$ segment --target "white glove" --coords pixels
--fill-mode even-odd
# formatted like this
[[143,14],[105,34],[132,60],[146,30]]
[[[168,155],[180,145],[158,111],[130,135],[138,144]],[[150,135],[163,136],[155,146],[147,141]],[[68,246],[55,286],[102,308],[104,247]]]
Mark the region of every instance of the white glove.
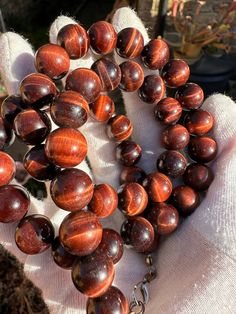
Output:
[[[219,148],[218,157],[213,163],[215,178],[199,208],[188,218],[184,222],[175,233],[167,238],[154,258],[158,272],[158,278],[150,284],[150,291],[151,299],[146,308],[146,314],[171,314],[236,313],[236,207],[236,104],[228,97],[221,95],[213,95],[204,102],[203,108],[211,112],[215,118],[215,126],[212,134],[217,140]],[[72,283],[70,272],[59,268],[53,261],[49,250],[37,256],[27,256],[19,251],[14,243],[14,235],[15,225],[0,224],[0,239],[7,249],[17,256],[24,265],[25,272],[32,281],[42,289],[44,297],[52,313],[86,313],[86,298],[76,290]],[[162,150],[158,145],[161,129],[160,124],[153,118],[153,105],[144,103],[139,99],[137,92],[127,93],[123,93],[127,114],[134,125],[133,139],[143,147],[143,154],[140,164],[146,172],[154,171],[156,160]],[[108,182],[117,188],[120,168],[114,157],[115,144],[107,138],[104,124],[89,120],[81,129],[87,139],[89,148],[88,156],[93,173],[94,183]],[[24,76],[35,71],[33,62],[34,54],[29,43],[17,34],[9,32],[2,35],[0,39],[0,70],[6,86],[9,93],[17,93],[19,83]],[[142,256],[130,250],[125,250],[124,255],[116,268],[116,275],[114,285],[118,286],[128,298],[131,294],[134,284],[142,280],[146,270]],[[113,19],[113,24],[117,32],[126,27],[135,27],[142,32],[146,44],[149,39],[146,31],[141,21],[130,8],[122,8],[117,11]],[[46,214],[57,228],[62,220],[69,213],[56,207],[54,203],[49,199],[44,202],[37,201],[32,197],[31,213]],[[64,25],[75,22],[68,17],[60,16],[53,23],[50,30],[50,42],[56,43],[57,33]],[[82,66],[90,67],[95,58],[91,52],[84,58],[70,62],[72,69]],[[121,214],[117,211],[116,215],[109,219],[106,224],[119,231],[122,220]],[[88,167],[84,161],[79,167],[89,173]],[[123,60],[116,55],[115,59],[119,63]],[[145,69],[145,74],[156,72]]]

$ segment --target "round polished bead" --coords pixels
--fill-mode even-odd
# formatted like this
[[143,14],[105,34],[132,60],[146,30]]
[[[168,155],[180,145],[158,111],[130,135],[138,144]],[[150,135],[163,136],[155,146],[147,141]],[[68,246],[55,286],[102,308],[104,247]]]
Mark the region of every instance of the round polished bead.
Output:
[[144,62],[144,65],[153,70],[158,70],[162,69],[167,62],[168,62],[170,54],[169,48],[165,41],[161,39],[153,39],[152,41],[151,39],[147,45],[146,44],[141,54],[142,61]]
[[76,255],[73,255],[66,251],[64,248],[61,244],[58,235],[53,241],[51,245],[51,251],[54,262],[60,267],[66,269],[71,269],[73,264],[75,261],[77,257]]
[[214,119],[211,113],[207,111],[199,109],[200,110],[188,112],[186,116],[185,115],[185,120],[184,122],[185,126],[191,134],[200,136],[204,135],[210,131],[213,127],[214,123]]
[[5,185],[0,187],[0,222],[7,223],[17,222],[18,221],[24,217],[28,210],[30,205],[30,199],[27,190],[20,186],[16,185]]
[[118,34],[116,49],[117,52],[121,57],[126,58],[134,58],[138,57],[141,53],[143,49],[144,45],[144,41],[143,37],[141,33],[138,29],[129,27],[121,30]]
[[187,161],[184,155],[179,152],[180,151],[171,150],[167,150],[161,154],[157,160],[157,170],[158,170],[163,173],[174,178],[178,177],[183,175],[186,169],[187,165]]
[[179,214],[175,207],[171,205],[164,203],[155,203],[149,210],[149,212],[147,218],[150,221],[154,228],[157,233],[161,235],[166,235],[171,233],[176,230],[179,224]]
[[90,104],[90,108],[92,117],[96,120],[100,122],[105,122],[109,120],[114,113],[115,111],[115,105],[113,101],[109,96],[105,95],[100,95],[96,101]]
[[117,42],[117,35],[113,25],[105,21],[99,21],[91,25],[88,31],[89,36],[90,40],[90,44],[92,48],[96,53],[105,55],[106,54],[110,54],[115,47]]
[[139,183],[141,184],[146,176],[146,174],[144,170],[138,167],[132,166],[134,167],[124,167],[121,172],[120,177],[120,184],[135,182]]
[[181,104],[183,108],[189,110],[194,109],[198,109],[201,105],[204,99],[204,93],[201,87],[198,85],[194,83],[187,83],[187,84],[179,88],[176,93],[175,97]]
[[118,196],[119,200],[118,207],[123,213],[129,216],[134,216],[140,214],[146,209],[148,202],[148,197],[147,193],[143,187],[139,184],[134,182],[132,183],[128,183],[121,187],[120,191],[118,191]]
[[2,117],[0,117],[0,150],[8,146],[13,142],[14,138],[14,134],[10,126],[6,123]]
[[19,88],[22,99],[25,103],[32,106],[36,108],[40,108],[48,104],[53,101],[53,100],[57,94],[57,90],[56,86],[52,80],[47,76],[43,74],[39,73],[32,73],[25,77],[22,81]]
[[111,286],[102,296],[95,298],[88,298],[87,303],[87,314],[128,314],[129,312],[129,307],[128,302],[126,298],[122,292],[117,288],[113,286]]
[[118,198],[116,190],[110,185],[108,184],[99,184],[94,187],[94,191],[93,196],[89,204],[89,210],[93,212],[95,214],[100,218],[104,218],[110,216],[114,212],[117,207],[118,203]]
[[72,91],[65,91],[60,94],[53,102],[50,107],[50,113],[51,117],[55,124],[61,127],[67,127],[78,128],[82,126],[87,121],[89,112],[89,107],[87,101],[79,93]]
[[127,139],[132,135],[133,129],[133,125],[132,123],[127,116],[123,115],[118,115],[113,117],[108,121],[107,128],[107,133],[109,137],[119,142],[123,141]]
[[89,104],[93,102],[99,97],[101,90],[101,83],[100,79],[97,74],[93,71],[89,69],[85,68],[78,68],[74,70],[67,76],[66,83],[66,90],[72,90],[77,92],[81,94]]
[[23,253],[32,255],[41,253],[49,248],[54,238],[54,228],[51,222],[48,217],[43,215],[35,214],[28,216],[24,217],[19,223],[16,229],[15,234],[15,241],[18,247]]
[[70,211],[74,211],[79,210],[83,208],[88,205],[92,198],[93,194],[93,190],[94,190],[92,181],[90,177],[84,171],[77,169],[71,168],[73,169],[65,169],[60,172],[54,179],[51,183],[50,190],[52,198],[56,205],[65,210]]
[[190,136],[188,130],[183,126],[179,124],[175,124],[177,125],[170,126],[165,129],[162,133],[161,138],[162,145],[167,149],[175,150],[179,150],[184,148],[188,145],[190,138]]
[[138,162],[141,157],[142,153],[142,150],[140,146],[134,142],[132,141],[127,140],[122,142],[117,146],[116,151],[116,157],[119,162],[120,162],[125,166],[132,166]]
[[195,137],[190,140],[188,147],[188,152],[190,157],[195,161],[202,163],[206,163],[211,161],[216,157],[218,148],[215,140],[209,137],[205,136],[201,137]]
[[13,126],[13,122],[18,113],[22,111],[22,110],[26,108],[26,106],[23,102],[20,95],[11,95],[4,99],[3,103],[2,101],[1,110],[1,116],[12,128]]
[[16,170],[15,162],[14,161],[11,156],[4,152],[0,151],[0,186],[5,185],[7,185],[13,178],[15,174]]
[[112,284],[114,277],[115,272],[114,265],[111,258],[109,258],[106,256],[98,253],[94,253],[80,258],[75,262],[72,268],[72,279],[75,286],[81,293],[86,295],[89,297],[94,298],[98,297],[102,295],[109,289]]
[[142,86],[144,79],[144,73],[142,68],[137,62],[133,61],[127,61],[120,64],[121,74],[121,81],[119,85],[119,88],[127,92],[132,92],[138,89]]
[[51,123],[49,118],[45,112],[41,111],[37,111],[33,109],[27,109],[23,111],[22,111],[18,114],[14,120],[14,124],[13,124],[15,132],[16,135],[24,142],[29,145],[37,145],[44,141],[46,137],[47,137],[51,130]]
[[173,59],[168,62],[163,68],[161,72],[161,75],[163,79],[168,87],[175,87],[175,88],[185,84],[188,80],[189,79],[190,71],[189,67],[185,61],[178,59]]
[[194,212],[197,207],[199,206],[200,202],[200,197],[199,193],[192,188],[188,186],[184,185],[181,185],[174,188],[172,193],[171,200],[172,204],[176,207],[181,215],[185,216],[189,215]]
[[187,168],[184,174],[184,183],[189,186],[196,190],[206,190],[211,184],[214,178],[214,175],[211,169],[207,166],[203,164],[193,163],[187,167]]
[[121,78],[121,71],[119,65],[113,61],[107,58],[102,58],[93,63],[91,67],[92,70],[96,72],[99,77],[101,81],[102,89],[103,92],[109,92],[117,88],[120,82]]
[[57,39],[57,43],[63,47],[66,51],[71,59],[77,59],[83,57],[87,52],[89,48],[89,37],[86,31],[83,27],[78,24],[68,24],[61,28],[59,32],[58,33]]
[[180,104],[176,99],[169,97],[168,97],[159,101],[155,107],[154,112],[155,117],[164,124],[167,125],[171,125],[177,123],[180,118],[182,114],[182,108]]
[[45,153],[44,145],[42,144],[32,148],[28,151],[24,157],[23,164],[28,173],[33,177],[38,180],[52,180],[55,176],[57,171],[57,167],[49,161]]
[[49,43],[51,44],[46,44],[40,47],[37,51],[35,55],[35,66],[38,72],[42,73],[55,80],[60,79],[66,75],[69,70],[70,65],[70,61],[69,56],[65,50],[61,47],[59,45],[53,44]]
[[149,75],[144,78],[144,81],[142,85],[139,90],[139,95],[141,99],[145,102],[150,103],[156,103],[162,99],[164,97],[166,89],[165,86],[164,82],[160,76],[156,75]]
[[58,128],[49,134],[46,140],[45,145],[45,152],[48,159],[53,163],[61,167],[66,168],[73,167],[77,165],[83,161],[87,153],[87,143],[85,138],[83,134],[78,130],[71,128]]
[[167,200],[171,194],[172,190],[172,184],[170,180],[165,174],[159,172],[155,172],[150,174],[144,179],[143,184],[143,185],[147,192],[150,198],[153,202],[163,202]]

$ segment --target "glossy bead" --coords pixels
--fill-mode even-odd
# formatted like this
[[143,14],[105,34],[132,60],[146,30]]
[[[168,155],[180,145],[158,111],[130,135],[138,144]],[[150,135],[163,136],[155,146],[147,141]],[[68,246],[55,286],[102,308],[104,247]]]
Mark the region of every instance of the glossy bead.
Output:
[[53,163],[61,167],[66,168],[73,167],[77,165],[83,161],[87,153],[87,143],[85,138],[83,134],[79,131],[75,129],[71,128],[58,128],[49,134],[46,140],[45,145],[45,152],[48,159]]
[[113,25],[105,21],[99,21],[95,23],[89,28],[88,32],[90,39],[90,44],[92,48],[96,53],[105,55],[106,54],[111,53],[114,48],[115,48],[117,41],[117,35]]
[[153,39],[152,41],[151,39],[147,45],[146,44],[141,54],[142,61],[144,62],[144,65],[153,70],[158,70],[162,69],[164,65],[168,62],[170,54],[168,44],[167,46],[166,42],[161,39]]
[[138,167],[132,166],[134,167],[124,167],[121,172],[120,177],[120,184],[135,182],[140,183],[140,185],[146,176],[146,174],[144,170]]
[[189,110],[194,109],[198,109],[201,105],[204,99],[204,93],[201,87],[198,85],[194,83],[187,83],[186,85],[179,88],[176,93],[175,97],[181,104],[183,108]]
[[118,196],[119,200],[118,207],[125,214],[129,216],[134,216],[140,214],[146,209],[148,202],[148,196],[145,190],[140,184],[134,182],[132,183],[128,183],[121,187],[120,191],[118,191]]
[[37,145],[44,141],[46,137],[47,137],[51,130],[51,123],[46,113],[34,110],[35,109],[27,109],[23,111],[22,111],[18,114],[14,120],[14,122],[13,127],[14,125],[15,134],[24,142],[29,145]]
[[185,185],[181,185],[174,188],[172,194],[171,199],[171,203],[177,208],[181,215],[185,216],[189,215],[195,211],[195,209],[199,206],[200,202],[200,197],[199,193],[190,187]]
[[159,75],[149,75],[144,78],[144,81],[142,85],[139,90],[139,95],[141,99],[145,102],[150,103],[156,103],[162,99],[164,97],[166,90],[164,82],[162,79]]
[[180,104],[176,99],[169,97],[163,99],[158,102],[154,109],[154,114],[156,118],[164,124],[167,125],[171,125],[177,123],[180,118],[182,114],[182,108]]
[[90,108],[92,117],[96,120],[100,122],[105,122],[109,120],[114,113],[115,111],[115,105],[113,101],[109,96],[105,95],[100,95],[97,100],[93,103],[90,104]]
[[127,61],[120,64],[121,74],[121,81],[119,85],[119,88],[127,92],[132,92],[140,88],[143,83],[144,79],[144,74],[143,70],[139,64],[137,62],[133,61]]
[[89,204],[89,210],[93,212],[95,214],[100,218],[104,218],[109,216],[113,214],[113,213],[117,207],[118,203],[118,198],[116,190],[110,185],[108,184],[99,184],[94,187],[94,191],[93,196]]
[[43,252],[49,248],[54,238],[54,228],[49,218],[43,215],[36,214],[34,215],[26,216],[20,221],[16,229],[15,234],[15,241],[18,247],[23,253],[31,255],[38,254]]
[[89,48],[89,37],[86,31],[83,27],[78,24],[68,24],[61,28],[59,32],[58,33],[57,39],[57,43],[63,47],[66,51],[71,59],[75,59],[82,58],[87,52]]
[[51,182],[50,190],[51,196],[56,205],[65,210],[70,211],[76,211],[81,209],[88,205],[88,204],[92,198],[93,194],[93,190],[94,190],[92,181],[90,177],[83,171],[78,169],[73,168],[71,169],[65,169],[58,173],[58,175]]
[[142,153],[142,150],[140,146],[134,142],[132,141],[127,140],[122,142],[117,146],[116,151],[116,157],[119,162],[120,162],[125,166],[132,166],[138,162],[141,157]]
[[215,158],[217,154],[218,148],[216,141],[212,138],[205,136],[201,137],[195,137],[190,140],[188,147],[188,152],[190,157],[195,161],[202,163],[206,163],[211,161]]
[[0,222],[5,223],[11,223],[16,222],[23,218],[27,212],[29,208],[30,204],[30,200],[29,195],[26,189],[20,186],[16,185],[5,185],[0,187]]
[[172,190],[172,184],[170,180],[165,174],[159,172],[156,172],[149,174],[143,182],[143,185],[147,192],[150,198],[153,202],[163,202],[167,200],[171,194]]
[[117,88],[120,82],[121,78],[121,71],[119,65],[113,61],[107,58],[102,58],[93,63],[91,67],[92,70],[96,72],[99,77],[101,81],[102,89],[103,92],[108,92],[113,90]]
[[28,173],[33,177],[38,180],[52,180],[55,176],[57,171],[57,167],[49,161],[45,153],[44,146],[43,144],[31,148],[24,157],[23,164]]
[[187,168],[184,174],[184,183],[189,186],[196,190],[206,190],[211,184],[214,178],[214,175],[211,169],[207,166],[203,164],[191,163]]
[[161,235],[166,235],[171,233],[176,230],[179,224],[179,215],[177,210],[171,205],[164,203],[155,203],[150,209],[147,218],[150,221],[154,228],[157,233]]
[[183,126],[179,124],[175,124],[177,125],[170,126],[165,129],[162,133],[161,138],[162,145],[167,149],[176,150],[180,150],[184,148],[188,145],[190,138],[190,136],[188,130]]
[[199,110],[190,112],[185,116],[185,120],[184,123],[186,128],[188,129],[189,133],[200,136],[204,135],[209,132],[212,128],[214,124],[214,119],[211,113],[207,111],[199,109]]
[[14,138],[14,134],[10,126],[6,123],[2,117],[0,117],[0,150],[8,146],[13,142]]
[[55,97],[57,93],[57,89],[56,86],[52,80],[47,76],[43,74],[39,73],[32,73],[25,77],[22,81],[19,88],[22,99],[25,103],[32,106],[36,108],[40,108],[52,102]]
[[101,83],[100,79],[97,74],[93,71],[89,69],[85,68],[78,68],[74,70],[67,76],[66,83],[66,90],[72,90],[77,92],[81,94],[89,104],[93,102],[99,97],[101,90]]
[[76,255],[73,255],[66,251],[62,245],[61,245],[58,235],[53,241],[51,247],[52,256],[55,263],[60,267],[66,269],[70,269],[75,261],[77,257]]
[[61,127],[65,127],[78,128],[85,124],[88,118],[89,112],[89,107],[87,102],[79,93],[72,91],[65,91],[60,94],[50,106],[50,113],[51,117],[55,124]]
[[15,162],[14,161],[11,156],[4,152],[0,151],[0,186],[5,185],[7,185],[13,178],[15,174],[16,170]]
[[109,137],[119,142],[123,141],[127,139],[132,135],[133,129],[133,125],[131,121],[129,120],[127,116],[123,115],[118,115],[113,117],[108,121],[107,128],[107,133]]
[[138,29],[129,27],[121,30],[118,34],[116,49],[117,52],[121,57],[126,58],[134,58],[138,57],[141,53],[143,49],[144,45],[144,41],[143,37],[141,33]]
[[38,72],[42,73],[55,80],[60,79],[66,75],[69,70],[70,65],[70,61],[69,56],[65,50],[61,47],[59,45],[53,44],[49,43],[51,44],[46,44],[40,47],[37,51],[35,55],[35,66]]
[[118,263],[121,258],[123,254],[123,241],[120,235],[115,230],[107,228],[106,227],[103,231],[102,239],[99,245],[96,250],[98,251],[105,256],[107,256],[112,259],[112,260],[114,264]]
[[158,170],[163,173],[174,178],[178,177],[183,175],[186,169],[187,165],[187,161],[184,155],[179,152],[180,151],[171,150],[167,150],[162,153],[157,160],[157,170]]
[[109,289],[112,284],[114,277],[115,271],[112,259],[104,255],[97,253],[95,253],[90,255],[79,258],[74,264],[72,268],[72,280],[76,288],[82,293],[89,297],[94,298],[98,297],[102,295]]
[[4,99],[3,103],[2,101],[1,110],[1,115],[4,120],[12,127],[13,127],[13,122],[18,113],[22,111],[22,110],[26,108],[26,106],[23,102],[20,95],[11,95]]
[[185,61],[178,59],[173,59],[168,62],[163,68],[161,72],[161,75],[163,79],[168,87],[175,87],[175,88],[185,84],[188,80],[189,79],[190,71],[189,67]]

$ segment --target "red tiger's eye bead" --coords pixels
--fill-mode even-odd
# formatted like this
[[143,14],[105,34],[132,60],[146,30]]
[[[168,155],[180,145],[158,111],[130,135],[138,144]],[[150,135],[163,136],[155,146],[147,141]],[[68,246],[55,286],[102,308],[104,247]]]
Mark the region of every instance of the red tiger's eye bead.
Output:
[[134,167],[124,167],[121,173],[120,178],[120,184],[135,182],[140,183],[140,185],[146,176],[146,174],[144,170],[138,167],[132,166]]
[[91,211],[99,217],[104,218],[109,216],[114,212],[117,207],[118,203],[118,198],[117,193],[112,186],[111,186],[107,184],[100,184],[94,187],[94,193],[92,198],[89,204],[89,210]]
[[8,146],[13,142],[14,138],[14,134],[10,126],[6,123],[2,117],[0,117],[0,150],[7,146]]
[[137,62],[133,61],[127,61],[120,64],[121,74],[121,81],[119,85],[119,88],[123,90],[128,92],[132,92],[140,88],[143,83],[144,79],[144,74],[143,70],[139,64]]
[[24,217],[28,210],[30,205],[30,199],[27,190],[20,186],[16,185],[5,185],[0,187],[0,222],[7,223],[17,222],[18,221]]
[[89,104],[93,102],[99,97],[101,90],[101,83],[100,79],[97,74],[93,71],[89,69],[85,68],[79,68],[74,70],[67,76],[66,83],[66,90],[72,90],[77,92],[81,94]]
[[105,95],[100,95],[97,100],[93,103],[90,104],[91,113],[93,118],[98,121],[100,122],[104,122],[108,121],[115,111],[115,105],[113,101],[109,96]]
[[99,21],[95,23],[89,28],[88,32],[90,39],[90,44],[92,48],[96,53],[105,55],[106,54],[111,53],[114,48],[115,48],[117,41],[117,35],[113,25],[105,21]]
[[189,186],[196,190],[206,190],[211,184],[214,178],[214,175],[211,169],[207,166],[203,164],[191,163],[187,168],[184,174],[184,183]]
[[4,152],[0,151],[0,186],[5,185],[6,185],[13,179],[16,170],[15,163],[11,156]]
[[142,85],[139,90],[139,95],[141,99],[145,102],[150,103],[155,103],[159,101],[164,97],[166,89],[164,82],[160,76],[156,75],[149,75],[144,78],[144,81]]
[[24,142],[29,145],[37,145],[44,141],[46,137],[47,137],[51,130],[51,124],[50,120],[47,115],[47,114],[41,111],[37,111],[33,109],[27,109],[23,111],[22,111],[18,114],[14,120],[14,124],[13,124],[16,135]]
[[92,181],[90,177],[83,171],[75,168],[65,169],[58,173],[58,174],[51,182],[50,190],[51,196],[56,205],[65,210],[70,211],[76,211],[81,209],[88,205],[88,204],[92,198],[94,189]]
[[87,52],[89,48],[89,37],[86,31],[83,27],[78,24],[69,24],[63,27],[62,27],[58,33],[57,40],[58,44],[62,46],[66,51],[71,59],[77,59],[83,57]]
[[172,193],[171,200],[172,204],[177,208],[181,215],[185,216],[189,215],[195,211],[195,209],[199,206],[200,202],[200,197],[199,193],[190,187],[185,185],[181,185],[174,188]]
[[137,29],[129,27],[130,28],[125,28],[118,33],[117,43],[116,46],[116,50],[119,55],[124,58],[134,58],[138,57],[141,53],[143,49],[144,45],[144,40],[142,35],[140,31]]
[[79,131],[75,129],[71,128],[59,128],[50,133],[47,138],[45,144],[45,152],[48,159],[55,164],[61,167],[66,168],[73,167],[77,165],[83,161],[87,153],[87,143],[85,138],[83,134]]
[[171,194],[172,190],[172,184],[170,180],[165,174],[159,172],[156,172],[149,174],[143,182],[143,185],[152,201],[155,202],[163,202],[167,200]]
[[160,39],[153,39],[152,41],[151,39],[147,45],[146,44],[141,54],[142,61],[144,62],[144,65],[153,70],[158,70],[162,69],[164,65],[168,62],[170,54],[168,44],[167,46],[166,42]]
[[37,51],[35,57],[35,66],[38,72],[42,73],[55,80],[60,79],[66,75],[69,70],[70,65],[70,61],[69,56],[65,50],[61,47],[57,45],[53,44],[48,44],[41,46]]
[[132,141],[127,140],[122,142],[117,146],[116,151],[116,157],[119,162],[120,162],[125,166],[132,166],[138,162],[141,157],[142,153],[142,150],[140,146],[134,142]]
[[50,113],[51,117],[55,124],[61,127],[67,127],[78,128],[84,124],[88,120],[89,108],[87,101],[78,93],[73,91],[65,91],[60,94],[50,106]]
[[205,136],[201,137],[195,137],[190,140],[188,147],[188,152],[190,157],[195,161],[202,163],[206,163],[211,161],[215,158],[217,154],[218,148],[217,144],[215,140],[209,137]]
[[107,133],[109,137],[114,139],[119,142],[123,141],[127,139],[132,135],[133,129],[133,125],[131,121],[124,115],[118,115],[113,117],[108,121],[107,128]]
[[134,216],[139,214],[143,212],[146,208],[148,203],[148,196],[145,190],[140,184],[134,182],[132,183],[128,183],[121,187],[120,191],[118,191],[119,204],[118,205],[119,209],[123,211],[126,215],[130,216]]
[[161,154],[157,160],[157,170],[169,176],[171,176],[175,178],[183,175],[186,169],[187,165],[187,161],[184,155],[179,152],[180,151],[171,150],[167,150]]
[[182,114],[182,108],[179,102],[173,98],[169,97],[168,97],[159,101],[155,107],[154,112],[155,117],[164,124],[167,125],[171,125],[177,123],[180,118]]
[[175,124],[177,125],[170,126],[166,128],[163,132],[161,136],[161,141],[163,145],[166,149],[177,150],[178,150],[182,149],[188,145],[190,138],[190,136],[188,130],[183,126],[179,124]]
[[83,256],[91,254],[98,246],[101,241],[102,237],[102,226],[98,219],[96,215],[88,211],[84,211],[76,211],[67,215],[62,222],[59,229],[59,235],[60,241],[63,246],[67,251],[71,253],[79,256]]
[[60,242],[59,237],[56,237],[53,241],[51,246],[52,254],[53,259],[56,264],[60,267],[66,269],[71,269],[73,264],[75,261],[77,257],[76,255],[73,255],[66,251]]
[[176,93],[175,97],[181,104],[183,108],[189,110],[194,109],[198,109],[201,105],[204,99],[204,93],[201,87],[198,85],[194,83],[187,83],[187,84],[179,88]]
[[188,80],[189,79],[190,71],[189,67],[185,61],[178,59],[173,59],[175,60],[170,60],[163,68],[161,72],[161,75],[163,79],[168,87],[178,87],[185,84]]
[[47,76],[43,74],[39,73],[32,73],[25,77],[22,81],[20,85],[20,93],[23,101],[27,104],[32,106],[36,108],[40,108],[48,104],[53,101],[53,100],[57,94],[57,90],[56,86],[52,80]]
[[43,215],[36,214],[34,215],[26,216],[20,221],[16,229],[15,234],[15,241],[18,247],[23,253],[32,255],[34,254],[38,254],[43,252],[50,247],[51,243],[54,238],[54,228],[49,218]]
[[113,90],[117,88],[120,82],[121,78],[121,71],[119,65],[113,61],[107,58],[102,58],[93,63],[91,67],[92,70],[96,72],[99,77],[101,81],[102,89],[103,92],[108,92]]
[[13,122],[18,113],[25,109],[26,107],[26,106],[23,102],[20,95],[11,95],[4,99],[3,103],[2,101],[1,110],[1,115],[4,120],[12,127],[13,127]]
[[209,132],[212,128],[214,124],[214,119],[211,113],[210,112],[199,109],[199,110],[190,112],[185,116],[185,120],[184,123],[189,132],[192,134],[200,136],[204,135]]

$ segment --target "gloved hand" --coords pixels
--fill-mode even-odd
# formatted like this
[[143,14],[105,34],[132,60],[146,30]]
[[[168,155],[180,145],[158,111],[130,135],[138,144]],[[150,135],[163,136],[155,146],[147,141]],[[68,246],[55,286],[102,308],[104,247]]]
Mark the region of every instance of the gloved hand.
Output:
[[[235,313],[236,305],[236,205],[236,104],[228,97],[218,94],[210,97],[203,103],[203,108],[211,112],[215,118],[215,126],[212,134],[217,140],[219,148],[218,156],[212,165],[215,173],[215,178],[199,208],[188,218],[182,224],[176,232],[167,238],[158,250],[154,257],[158,273],[157,279],[151,283],[150,288],[151,299],[146,308],[146,313],[154,314],[158,313],[171,314]],[[0,224],[0,239],[3,244],[24,263],[24,269],[29,278],[42,289],[44,297],[52,313],[86,313],[86,298],[76,290],[72,283],[70,271],[63,270],[53,263],[49,250],[37,256],[27,256],[19,251],[14,243],[14,235],[15,225]],[[123,92],[123,96],[127,114],[134,125],[133,139],[140,144],[143,150],[143,154],[140,165],[146,172],[154,172],[156,160],[162,150],[158,144],[161,130],[161,126],[153,116],[153,105],[144,103],[139,99],[137,92],[127,93]],[[79,167],[91,175],[96,183],[107,182],[117,188],[120,168],[114,156],[115,144],[107,138],[105,131],[105,125],[91,119],[80,129],[84,134],[88,142],[88,156],[92,172],[84,161]],[[35,71],[33,62],[34,53],[29,43],[17,34],[10,32],[1,35],[0,42],[0,70],[9,94],[17,93],[19,83],[24,76]],[[125,295],[129,297],[135,283],[139,282],[146,272],[143,256],[130,250],[126,249],[123,257],[116,268],[116,275],[114,284],[120,288]],[[130,8],[121,8],[114,14],[113,24],[117,32],[126,27],[135,27],[142,32],[146,44],[149,40],[147,32],[141,21]],[[32,197],[31,213],[39,213],[47,215],[52,221],[56,228],[68,213],[60,209],[48,198],[45,202],[37,201]],[[67,24],[76,22],[66,16],[59,16],[50,28],[50,42],[55,43],[58,31]],[[71,69],[79,67],[90,67],[94,60],[94,55],[90,52],[87,56],[81,59],[71,61]],[[108,226],[118,231],[123,220],[119,211],[104,223]],[[123,60],[115,54],[115,60],[119,63]],[[145,74],[156,72],[144,68]]]

